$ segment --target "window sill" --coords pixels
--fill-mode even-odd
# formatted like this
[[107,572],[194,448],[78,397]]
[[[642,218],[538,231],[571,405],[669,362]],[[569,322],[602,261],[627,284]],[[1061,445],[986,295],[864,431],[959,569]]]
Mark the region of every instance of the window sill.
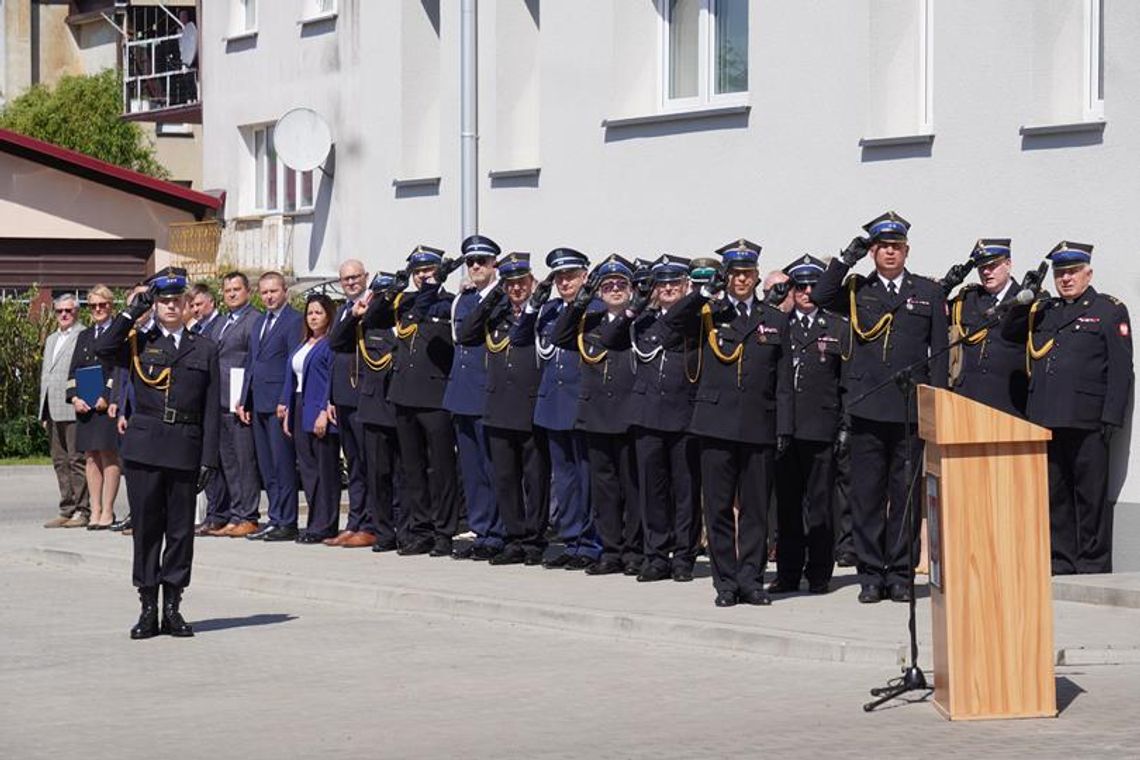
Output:
[[492,180],[513,179],[518,178],[535,177],[539,176],[541,170],[540,167],[530,167],[526,168],[499,170],[492,170],[488,172],[488,177]]
[[289,212],[273,211],[255,211],[229,218],[229,222],[246,223],[263,222],[267,219],[277,217],[289,219],[296,217],[312,216],[316,211],[312,208],[307,208]]
[[246,40],[252,40],[257,38],[258,34],[258,30],[257,29],[233,33],[222,38],[224,43],[231,43]]
[[1030,137],[1063,134],[1094,132],[1103,132],[1106,126],[1106,120],[1097,120],[1066,123],[1035,125],[1024,125],[1019,128],[1019,134],[1024,137]]
[[914,134],[876,137],[864,137],[859,139],[859,147],[864,148],[871,148],[916,145],[928,145],[933,143],[936,134],[932,133],[918,133]]
[[397,189],[436,187],[440,185],[441,181],[441,176],[424,177],[399,179],[392,179],[392,186]]
[[304,26],[335,20],[339,14],[336,10],[302,18],[297,22],[299,26]]
[[687,121],[748,114],[751,108],[747,103],[740,105],[716,106],[703,106],[681,110],[665,111],[651,114],[604,119],[601,124],[602,128],[610,129],[682,121]]

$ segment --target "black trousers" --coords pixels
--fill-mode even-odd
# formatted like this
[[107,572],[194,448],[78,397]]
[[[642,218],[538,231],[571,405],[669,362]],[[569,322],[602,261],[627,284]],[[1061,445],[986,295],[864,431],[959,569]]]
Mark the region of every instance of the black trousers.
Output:
[[[917,437],[917,428],[912,425],[909,431],[903,423],[880,422],[854,417],[850,434],[851,482],[850,490],[854,540],[861,583],[867,585],[886,585],[908,582],[914,573],[910,558],[918,559],[918,539],[921,523],[919,482],[922,468],[923,442]],[[913,512],[912,531],[907,534],[905,516],[908,493]],[[907,483],[905,462],[909,445],[914,483]]]
[[365,423],[363,427],[363,452],[366,461],[364,466],[367,476],[367,513],[356,529],[374,533],[379,544],[406,543],[406,511],[401,509],[398,495],[399,491],[395,482],[399,465],[397,433],[395,428]]
[[797,587],[802,575],[810,583],[825,583],[830,580],[834,565],[833,544],[833,504],[836,467],[832,443],[793,439],[788,449],[778,461],[776,470],[778,543],[777,548],[777,578]]
[[128,460],[123,464],[131,513],[133,536],[133,585],[144,588],[167,584],[180,588],[186,588],[190,582],[193,549],[197,472],[192,470],[178,470],[143,464]]
[[[714,585],[718,592],[745,592],[762,589],[767,553],[768,511],[774,464],[774,446],[745,443],[700,437],[700,456],[703,499]],[[739,512],[734,514],[734,504],[738,504]]]
[[601,558],[639,566],[643,555],[642,525],[639,506],[636,462],[632,437],[629,433],[615,434],[586,432],[587,457],[590,470],[590,496],[594,523],[602,549]]
[[409,542],[442,539],[450,540],[458,530],[459,512],[459,494],[454,431],[449,413],[443,410],[396,405],[397,431],[404,487],[401,497],[407,516],[407,531]]
[[847,554],[854,555],[855,551],[850,496],[850,449],[847,445],[836,457],[836,472],[833,505],[834,535],[834,552],[836,556]]
[[487,426],[486,431],[494,475],[495,498],[505,530],[505,546],[518,546],[529,552],[542,552],[547,546],[546,533],[549,522],[551,483],[551,462],[545,431],[537,426],[532,431],[521,431]]
[[335,535],[338,529],[341,491],[339,435],[327,434],[321,439],[313,433],[305,432],[301,426],[302,403],[299,397],[295,403],[291,432],[293,436],[301,482],[308,506],[308,520],[305,529],[306,533],[327,537]]
[[343,452],[347,469],[347,488],[349,499],[349,511],[346,523],[346,530],[355,531],[363,530],[362,524],[368,520],[368,490],[367,459],[363,448],[364,442],[363,424],[354,406],[336,405],[337,425],[339,432],[340,445]]
[[1108,444],[1098,431],[1069,428],[1052,429],[1053,437],[1047,446],[1050,504],[1050,523],[1052,566],[1052,574],[1095,573],[1112,573],[1112,543],[1113,507],[1108,502]]
[[700,511],[701,463],[698,439],[682,431],[669,432],[637,427],[634,432],[642,518],[644,529],[644,553],[647,561],[658,566],[681,566],[692,569],[699,546],[701,524]]

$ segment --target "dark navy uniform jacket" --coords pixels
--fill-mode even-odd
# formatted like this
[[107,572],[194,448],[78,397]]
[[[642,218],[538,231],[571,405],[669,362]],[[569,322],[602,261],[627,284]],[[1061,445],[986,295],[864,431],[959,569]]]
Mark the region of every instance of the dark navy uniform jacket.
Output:
[[[333,361],[329,384],[329,401],[335,405],[346,407],[357,407],[359,403],[359,393],[363,372],[363,363],[356,352],[344,352],[336,351],[333,356]],[[352,302],[347,302],[338,308],[333,317],[333,323],[330,327],[330,334],[337,324],[348,319],[351,315]]]
[[264,414],[275,412],[285,379],[286,361],[292,350],[301,337],[303,317],[287,303],[280,311],[273,326],[262,339],[261,332],[268,319],[268,312],[264,313],[252,326],[249,335],[249,350],[247,355],[242,390],[238,400],[247,410]]
[[[454,355],[454,348],[450,322],[451,302],[454,296],[441,289],[438,284],[425,284],[419,291],[404,293],[399,302],[397,329],[398,344],[389,391],[389,400],[396,405],[429,409],[442,409],[443,398]],[[375,299],[368,311],[379,305]],[[366,312],[365,325],[371,324]],[[403,302],[411,300],[410,306]]]
[[581,359],[575,346],[571,344],[556,345],[553,340],[554,326],[561,311],[568,306],[562,299],[557,298],[541,307],[535,323],[536,337],[536,351],[542,362],[542,374],[535,407],[534,423],[549,430],[567,431],[575,429],[580,390]]
[[[365,424],[395,427],[395,412],[387,397],[397,340],[393,332],[394,316],[389,304],[386,308],[371,309],[364,317],[372,316],[373,325],[365,329],[360,318],[353,316],[351,312],[332,326],[328,339],[330,347],[342,358],[347,357],[360,367],[357,402],[358,418]],[[378,296],[373,302],[383,300]],[[361,352],[367,352],[366,358]]]
[[[857,320],[858,327],[866,333],[888,314],[891,318],[890,327],[872,339],[866,340],[854,333],[851,355],[844,368],[843,383],[850,416],[883,422],[905,423],[906,413],[898,386],[890,380],[897,371],[938,352],[943,354],[914,371],[914,382],[946,389],[948,382],[948,357],[944,351],[948,343],[948,326],[945,300],[941,286],[932,280],[903,271],[901,288],[893,297],[876,273],[866,277],[855,275],[847,281],[848,266],[838,258],[833,259],[813,289],[812,300],[820,306]],[[854,287],[857,314],[850,315],[849,290]],[[853,403],[859,396],[885,383],[860,403]],[[917,422],[916,401],[911,401],[910,420]]]
[[792,364],[792,374],[794,397],[794,437],[802,440],[824,442],[834,441],[842,418],[841,385],[843,358],[849,351],[849,325],[844,318],[817,308],[809,328],[804,329],[794,309],[788,317],[790,350],[787,358]]
[[707,330],[702,342],[702,362],[690,430],[693,434],[748,444],[775,444],[777,435],[792,435],[794,421],[792,379],[787,315],[753,297],[748,315],[740,315],[727,299],[710,303],[698,289],[686,296],[666,313],[665,319],[674,323],[676,330],[682,329],[700,314],[703,306],[709,303],[718,352],[731,357],[739,346],[743,348],[738,360],[726,363],[719,359],[708,344]]
[[148,377],[155,378],[166,369],[170,369],[168,390],[160,390],[142,382],[133,366],[129,337],[134,321],[120,313],[95,343],[95,354],[128,369],[132,406],[128,428],[122,440],[120,452],[125,460],[156,467],[196,472],[202,466],[217,468],[220,413],[220,385],[216,344],[208,338],[183,330],[177,350],[172,337],[165,336],[157,325],[149,331],[136,335],[139,364]]
[[[1004,335],[998,325],[979,331],[988,321],[984,313],[997,304],[996,297],[988,294],[981,285],[972,284],[963,288],[948,304],[951,326],[960,328],[962,334],[971,336],[971,342],[961,344],[961,367],[952,387],[956,392],[997,409],[1019,417],[1025,417],[1028,390],[1024,340],[1012,340]],[[1020,290],[1018,282],[1012,278],[1001,302],[1014,300]]]
[[[77,369],[97,365],[101,366],[104,382],[102,397],[108,404],[116,403],[117,395],[118,372],[114,363],[110,358],[97,356],[95,352],[95,325],[83,329],[77,336],[69,371],[69,378],[65,396],[65,400],[70,404],[78,394],[75,373]],[[111,322],[107,322],[104,329],[109,331]],[[92,413],[88,412],[85,416],[89,418]]]
[[482,416],[486,403],[487,362],[486,351],[483,341],[469,345],[458,340],[458,332],[483,299],[479,291],[472,290],[460,294],[452,303],[451,322],[455,344],[455,354],[443,401],[443,408],[455,415]]
[[531,431],[541,370],[535,354],[535,336],[534,329],[537,312],[527,314],[524,305],[517,317],[502,290],[496,288],[480,301],[456,331],[456,342],[468,346],[478,342],[484,346],[487,364],[483,421],[485,426],[520,431]]
[[632,394],[634,379],[629,330],[623,330],[607,344],[603,341],[602,332],[613,323],[601,301],[596,300],[587,306],[568,305],[561,310],[553,330],[552,339],[555,344],[578,352],[582,362],[576,428],[589,432],[607,434],[619,434],[628,432],[634,400]]
[[[1051,339],[1052,347],[1038,359],[1031,359],[1027,413],[1030,420],[1045,427],[1095,429],[1106,425],[1122,426],[1133,381],[1132,351],[1129,316],[1123,303],[1090,287],[1079,299],[1070,304],[1059,298],[1044,300],[1035,315],[1032,336],[1033,348],[1043,351]],[[1027,323],[1029,306],[1012,311],[1002,331],[1009,330],[1012,338],[1023,334]]]

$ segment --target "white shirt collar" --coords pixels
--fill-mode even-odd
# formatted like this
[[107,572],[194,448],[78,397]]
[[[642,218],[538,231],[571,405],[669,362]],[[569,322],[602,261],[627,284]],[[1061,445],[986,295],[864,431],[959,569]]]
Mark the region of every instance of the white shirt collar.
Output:
[[747,313],[750,315],[752,307],[752,297],[745,300],[738,299],[731,294],[727,294],[728,300],[732,305],[734,310],[740,311],[737,308],[740,303],[745,303]]
[[996,303],[1001,303],[1004,299],[1012,287],[1013,281],[1011,277],[1007,282],[1003,289],[996,295]]
[[165,337],[174,335],[175,345],[176,347],[180,346],[180,343],[183,337],[184,327],[180,327],[176,330],[172,331],[167,329],[163,324],[157,323],[161,333]]
[[809,313],[801,311],[797,306],[795,313],[797,321],[801,321],[806,316],[809,320],[809,324],[813,324],[818,315],[818,307]]
[[480,298],[481,299],[485,297],[495,288],[498,283],[497,278],[492,277],[489,283],[484,287],[478,291]]
[[905,270],[895,278],[889,279],[880,273],[876,272],[876,273],[885,288],[886,287],[893,282],[895,285],[896,292],[901,292],[902,287],[905,276]]

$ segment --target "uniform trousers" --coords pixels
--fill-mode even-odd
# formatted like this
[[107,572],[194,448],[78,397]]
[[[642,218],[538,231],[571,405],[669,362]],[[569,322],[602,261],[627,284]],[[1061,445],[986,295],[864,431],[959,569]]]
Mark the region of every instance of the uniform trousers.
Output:
[[210,514],[208,519],[219,522],[226,521],[232,523],[247,522],[258,523],[261,485],[251,426],[243,424],[234,413],[223,411],[220,417],[219,430],[219,446],[220,476],[213,480],[224,480],[227,496],[228,513]]
[[[917,437],[917,428],[912,425],[909,432],[903,423],[884,422],[853,417],[850,435],[851,483],[850,491],[854,541],[861,585],[884,586],[908,582],[913,574],[912,555],[916,562],[921,521],[918,480],[908,483],[905,462],[909,446],[913,474],[922,472],[923,442]],[[908,493],[913,514],[912,532],[906,533],[906,507]]]
[[453,416],[460,469],[463,480],[463,489],[468,528],[476,534],[474,545],[499,548],[503,546],[504,529],[496,504],[493,467],[484,426],[481,417],[457,414]]
[[573,556],[583,555],[597,560],[602,550],[591,518],[589,502],[589,466],[585,435],[579,431],[547,430],[552,473],[552,521],[565,548],[566,553]]
[[123,465],[131,514],[133,537],[133,583],[136,587],[145,588],[168,584],[181,589],[190,584],[193,549],[197,471],[172,469],[125,460]]
[[493,467],[496,498],[503,526],[506,545],[519,547],[531,554],[541,554],[547,546],[546,532],[550,513],[551,462],[546,434],[542,428],[535,427],[532,432],[490,427],[486,429]]
[[[701,482],[714,586],[718,592],[745,592],[762,589],[767,552],[768,512],[774,461],[774,446],[716,439],[702,436],[700,440]],[[734,503],[738,504],[739,513],[734,515]]]
[[640,567],[643,557],[643,538],[637,484],[637,467],[632,437],[629,433],[613,434],[586,432],[587,456],[590,470],[589,481],[594,524],[601,547],[601,559],[621,562],[627,566]]
[[397,432],[404,486],[400,501],[407,514],[407,532],[410,542],[429,540],[450,541],[457,531],[459,515],[459,498],[454,436],[450,414],[444,410],[396,405]]
[[834,552],[835,556],[855,554],[850,497],[850,446],[846,446],[835,456],[836,472],[833,505],[834,535]]
[[366,460],[365,468],[367,475],[367,510],[365,516],[356,529],[369,532],[377,537],[377,545],[388,546],[406,542],[406,513],[401,510],[398,497],[399,491],[395,482],[398,471],[398,446],[396,428],[365,423],[363,427],[363,449]]
[[268,497],[268,522],[275,527],[296,527],[298,518],[298,489],[296,469],[296,454],[293,440],[285,435],[280,421],[273,412],[266,413],[255,412],[252,419],[254,443],[261,479]]
[[356,406],[336,405],[337,421],[340,443],[347,467],[347,487],[349,502],[349,509],[345,530],[360,531],[362,523],[368,520],[367,490],[367,459],[364,452],[363,424],[360,420]]
[[1047,445],[1050,505],[1050,521],[1052,574],[1095,573],[1112,573],[1112,534],[1113,510],[1107,499],[1108,473],[1108,445],[1099,431],[1070,428],[1054,428],[1052,439]]
[[301,428],[302,404],[298,393],[291,430],[294,439],[301,482],[308,506],[308,520],[305,529],[306,533],[328,538],[336,534],[339,522],[341,487],[340,458],[340,435],[328,433],[322,438]]
[[798,586],[801,576],[805,576],[810,584],[827,583],[831,578],[834,565],[832,511],[835,486],[835,459],[832,443],[793,439],[788,449],[778,461],[776,472],[777,500],[777,526],[779,537],[777,548],[777,578],[794,587]]
[[60,422],[48,419],[48,430],[52,463],[57,479],[60,494],[59,511],[61,516],[70,518],[74,513],[90,515],[90,508],[86,475],[84,452],[78,450],[75,442],[77,423],[73,421]]
[[644,549],[646,560],[659,567],[693,567],[699,544],[701,524],[700,511],[700,452],[697,438],[682,431],[669,432],[636,427],[634,431],[642,519],[644,528]]

